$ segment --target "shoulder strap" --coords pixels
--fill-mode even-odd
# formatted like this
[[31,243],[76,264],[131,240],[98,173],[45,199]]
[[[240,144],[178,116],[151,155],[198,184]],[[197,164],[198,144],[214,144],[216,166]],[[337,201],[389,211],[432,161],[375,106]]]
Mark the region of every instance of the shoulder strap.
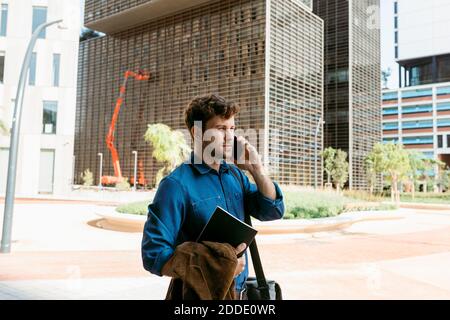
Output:
[[[258,284],[258,287],[263,288],[267,288],[267,299],[269,299],[269,294],[267,282],[264,273],[259,253],[257,246],[256,239],[250,244],[250,249],[251,257],[253,264]],[[231,171],[232,173],[238,180],[245,195],[245,191],[242,179],[238,174],[235,169],[233,165],[230,165]],[[245,211],[245,222],[251,226],[251,218],[249,214]]]

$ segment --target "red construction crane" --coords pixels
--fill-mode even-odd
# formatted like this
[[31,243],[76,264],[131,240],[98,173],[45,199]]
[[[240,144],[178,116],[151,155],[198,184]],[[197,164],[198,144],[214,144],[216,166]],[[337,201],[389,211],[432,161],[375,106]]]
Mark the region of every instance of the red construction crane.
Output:
[[119,161],[119,157],[116,149],[114,145],[114,137],[115,127],[118,117],[121,106],[123,104],[128,78],[132,77],[136,80],[146,80],[150,79],[150,74],[144,71],[135,72],[127,70],[124,75],[124,80],[120,88],[120,94],[116,102],[114,111],[112,119],[110,125],[106,141],[107,146],[111,153],[114,170],[114,176],[102,176],[102,184],[107,185],[112,185],[117,183],[123,180],[123,178]]

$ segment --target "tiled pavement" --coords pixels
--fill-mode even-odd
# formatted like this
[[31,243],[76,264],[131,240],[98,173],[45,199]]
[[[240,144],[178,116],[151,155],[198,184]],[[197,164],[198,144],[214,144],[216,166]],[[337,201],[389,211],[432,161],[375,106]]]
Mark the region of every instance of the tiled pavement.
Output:
[[[260,250],[267,275],[281,284],[286,299],[450,299],[450,236],[450,212],[402,209],[400,213],[403,219],[397,220],[360,222],[342,231],[310,234],[270,235],[259,237]],[[97,217],[92,212],[92,207],[86,204],[22,204],[16,206],[13,235],[14,241],[12,254],[0,255],[0,299],[163,299],[169,279],[150,275],[142,267],[139,249],[141,234],[117,232],[94,228],[86,223]]]

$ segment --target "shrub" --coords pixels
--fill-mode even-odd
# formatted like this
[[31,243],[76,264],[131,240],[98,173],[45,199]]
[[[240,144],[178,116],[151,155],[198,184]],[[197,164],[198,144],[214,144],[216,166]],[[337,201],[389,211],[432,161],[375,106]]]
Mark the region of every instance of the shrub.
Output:
[[115,185],[117,190],[120,191],[128,191],[132,188],[130,188],[130,184],[128,183],[128,179],[124,178]]
[[82,173],[81,177],[84,186],[92,186],[93,184],[93,176],[92,172],[88,169],[87,169]]
[[136,202],[128,203],[121,205],[116,208],[116,211],[120,213],[134,214],[139,215],[146,215],[148,210],[149,201],[142,201],[140,202]]

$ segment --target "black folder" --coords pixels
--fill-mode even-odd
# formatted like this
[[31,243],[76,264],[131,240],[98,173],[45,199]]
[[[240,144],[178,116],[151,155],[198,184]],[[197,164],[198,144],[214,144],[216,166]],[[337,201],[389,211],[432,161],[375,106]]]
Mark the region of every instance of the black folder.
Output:
[[[244,242],[248,247],[254,239],[257,233],[257,230],[234,216],[219,206],[217,206],[214,212],[205,226],[197,239],[197,242],[208,241],[224,243],[228,243],[234,247],[235,247]],[[239,257],[242,255],[245,250],[237,256]]]

